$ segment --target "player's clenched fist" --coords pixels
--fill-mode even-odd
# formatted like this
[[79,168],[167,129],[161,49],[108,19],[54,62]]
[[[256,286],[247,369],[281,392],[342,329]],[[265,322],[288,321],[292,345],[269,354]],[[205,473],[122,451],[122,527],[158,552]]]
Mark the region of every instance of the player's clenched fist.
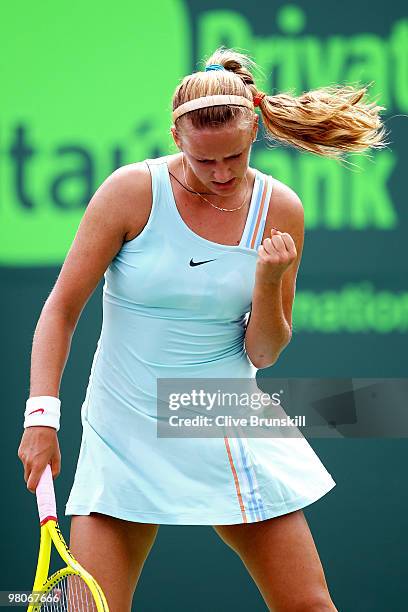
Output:
[[286,232],[282,233],[274,228],[271,231],[271,238],[265,238],[258,249],[258,258],[256,268],[256,282],[269,283],[274,284],[279,282],[283,274],[296,258],[297,254],[296,248],[292,237]]

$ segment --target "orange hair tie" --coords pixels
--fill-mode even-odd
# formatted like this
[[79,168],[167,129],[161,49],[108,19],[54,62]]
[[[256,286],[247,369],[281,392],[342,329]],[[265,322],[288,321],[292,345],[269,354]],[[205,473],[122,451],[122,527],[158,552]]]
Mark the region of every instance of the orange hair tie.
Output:
[[253,99],[254,107],[259,107],[261,102],[266,95],[265,93],[259,92]]

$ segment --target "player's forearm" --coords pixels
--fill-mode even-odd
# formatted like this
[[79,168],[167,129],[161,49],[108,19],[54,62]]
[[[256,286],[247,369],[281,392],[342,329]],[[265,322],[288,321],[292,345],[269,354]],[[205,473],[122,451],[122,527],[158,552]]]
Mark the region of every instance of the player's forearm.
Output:
[[72,337],[75,327],[63,313],[45,305],[38,321],[34,335],[31,358],[30,389],[30,397],[35,396],[48,395],[58,397],[62,376],[69,354]]
[[245,347],[249,358],[254,365],[258,368],[265,368],[274,364],[282,351],[288,344],[291,338],[291,330],[284,316],[282,305],[281,282],[277,284],[256,284],[254,289],[251,313],[247,327],[245,337]]

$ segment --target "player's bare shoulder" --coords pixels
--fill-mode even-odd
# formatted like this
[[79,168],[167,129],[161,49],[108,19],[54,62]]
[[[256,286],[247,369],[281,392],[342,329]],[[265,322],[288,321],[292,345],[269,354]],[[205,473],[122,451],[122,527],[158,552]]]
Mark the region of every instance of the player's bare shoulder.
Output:
[[150,214],[152,199],[151,175],[146,162],[135,162],[121,167],[116,170],[109,176],[101,187],[105,187],[110,190],[113,197],[112,206],[116,214],[121,215],[124,221],[125,226],[124,241],[129,241],[138,235],[146,224]]
[[281,231],[290,233],[294,231],[302,233],[304,221],[304,211],[302,202],[297,193],[289,186],[273,177],[273,184],[271,196],[267,216],[265,227],[264,237],[270,237],[270,230],[274,227]]
[[54,287],[47,302],[65,314],[75,325],[83,307],[114,257],[119,252],[128,236],[135,237],[141,232],[149,217],[151,205],[151,188],[150,173],[145,163],[138,163],[121,167],[108,176],[96,191],[88,204]]

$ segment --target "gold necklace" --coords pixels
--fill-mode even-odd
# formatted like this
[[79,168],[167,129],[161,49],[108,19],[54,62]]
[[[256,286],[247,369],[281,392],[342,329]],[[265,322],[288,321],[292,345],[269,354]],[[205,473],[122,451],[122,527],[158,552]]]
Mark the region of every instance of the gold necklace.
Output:
[[215,205],[199,193],[194,190],[187,182],[184,161],[184,153],[182,156],[182,164],[183,168],[184,180],[186,184],[192,191],[194,193],[213,207],[219,210],[229,212],[237,211],[243,207],[246,201],[248,193],[248,181],[247,176],[245,173],[246,186],[246,190],[244,200],[240,206],[232,209],[222,208]]

